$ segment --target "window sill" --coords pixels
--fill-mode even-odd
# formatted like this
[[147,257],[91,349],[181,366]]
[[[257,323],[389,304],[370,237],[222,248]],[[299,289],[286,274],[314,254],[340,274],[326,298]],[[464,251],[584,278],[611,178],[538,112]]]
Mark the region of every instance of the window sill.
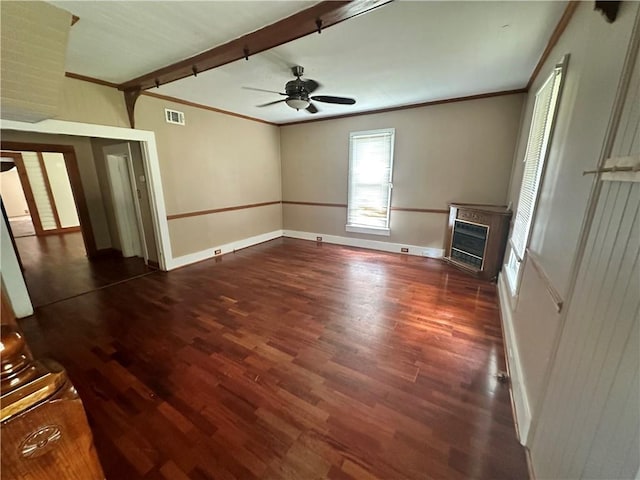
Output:
[[346,225],[345,228],[346,232],[369,234],[373,235],[386,236],[390,236],[390,229],[386,228],[366,227],[362,226],[350,225]]

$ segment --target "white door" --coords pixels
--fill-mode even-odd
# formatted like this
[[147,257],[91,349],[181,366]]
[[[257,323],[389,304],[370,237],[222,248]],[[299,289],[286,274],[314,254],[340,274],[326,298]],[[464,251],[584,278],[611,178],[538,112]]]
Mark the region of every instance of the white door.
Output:
[[107,175],[114,206],[114,213],[123,257],[140,256],[147,260],[146,250],[144,240],[144,234],[141,228],[140,212],[136,194],[136,189],[133,179],[131,160],[131,155],[128,143],[108,146],[103,148],[105,156]]

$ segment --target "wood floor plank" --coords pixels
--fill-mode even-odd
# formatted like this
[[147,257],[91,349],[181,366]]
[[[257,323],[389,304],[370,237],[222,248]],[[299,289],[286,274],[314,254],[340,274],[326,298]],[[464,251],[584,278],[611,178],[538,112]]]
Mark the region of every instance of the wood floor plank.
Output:
[[517,443],[507,385],[499,383],[494,374],[505,367],[495,285],[473,279],[439,261],[288,239],[279,239],[168,273],[155,273],[37,309],[34,316],[21,322],[35,355],[53,357],[65,365],[84,402],[107,479],[316,479],[524,479],[528,477],[524,449]]

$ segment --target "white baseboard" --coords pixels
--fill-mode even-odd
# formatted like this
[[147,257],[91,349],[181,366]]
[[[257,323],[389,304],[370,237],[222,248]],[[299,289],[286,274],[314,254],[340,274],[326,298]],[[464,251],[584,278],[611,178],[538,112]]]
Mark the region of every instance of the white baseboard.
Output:
[[[436,248],[421,246],[380,241],[349,237],[345,237],[318,233],[289,230],[284,230],[283,236],[292,238],[316,241],[318,237],[322,237],[323,242],[328,243],[376,250],[397,253],[403,253],[411,255],[435,258],[442,258],[445,250]],[[407,248],[409,252],[401,252],[401,248]]]
[[501,311],[502,325],[506,346],[507,360],[510,375],[511,391],[515,410],[516,428],[519,440],[522,445],[528,446],[529,441],[528,437],[532,420],[531,416],[530,405],[527,396],[526,390],[523,383],[523,375],[522,370],[515,333],[513,327],[513,317],[512,313],[509,289],[505,275],[500,273],[498,281],[499,302]]
[[[411,255],[435,258],[442,258],[445,250],[435,248],[420,246],[346,237],[336,236],[317,233],[288,230],[276,230],[266,233],[251,237],[182,256],[168,259],[167,266],[168,271],[214,257],[216,249],[222,251],[217,255],[229,253],[283,236],[293,238],[316,241],[317,237],[322,237],[323,242],[335,244],[396,253],[405,253]],[[407,248],[409,252],[401,252],[401,248]]]
[[216,256],[215,251],[220,249],[220,255],[229,253],[277,238],[283,237],[283,230],[276,230],[271,232],[266,233],[217,246],[205,250],[182,256],[168,259],[167,264],[167,270],[171,270],[194,263],[211,258]]

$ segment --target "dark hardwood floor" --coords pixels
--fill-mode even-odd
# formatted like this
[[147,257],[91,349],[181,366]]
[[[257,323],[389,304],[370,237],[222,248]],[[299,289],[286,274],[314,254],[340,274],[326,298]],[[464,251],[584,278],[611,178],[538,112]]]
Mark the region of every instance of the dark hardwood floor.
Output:
[[341,247],[289,239],[280,239],[168,273],[159,272],[44,307],[21,323],[35,356],[51,356],[66,366],[84,402],[107,479],[363,479],[527,479],[525,452],[516,440],[507,385],[499,384],[494,375],[505,367],[495,285],[476,280],[436,260]]
[[15,239],[24,269],[24,277],[34,306],[38,307],[71,297],[152,271],[144,264],[144,260],[138,257],[126,258],[119,256],[110,256],[91,260],[87,258],[81,232],[73,232],[57,235],[20,237]]

